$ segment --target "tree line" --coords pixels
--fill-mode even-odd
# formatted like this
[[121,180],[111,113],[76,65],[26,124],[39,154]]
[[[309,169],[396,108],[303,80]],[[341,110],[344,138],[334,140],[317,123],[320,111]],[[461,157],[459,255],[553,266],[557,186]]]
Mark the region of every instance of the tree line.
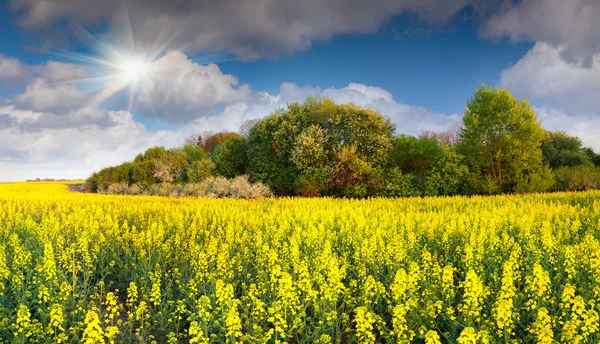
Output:
[[442,132],[425,131],[419,136],[395,135],[397,128],[389,119],[373,109],[361,107],[354,104],[338,104],[327,98],[309,98],[303,103],[293,102],[262,119],[245,123],[239,133],[225,132],[198,135],[188,140],[182,148],[152,147],[131,161],[96,172],[86,182],[87,190],[93,192],[105,190],[115,183],[124,183],[144,189],[156,184],[177,184],[198,183],[212,176],[231,178],[245,175],[251,181],[266,184],[277,195],[356,197],[390,197],[436,195],[463,195],[585,190],[600,188],[600,156],[591,149],[583,146],[580,139],[561,132],[549,132],[542,127],[530,103],[516,98],[507,90],[482,85],[468,101],[462,122],[450,131]]

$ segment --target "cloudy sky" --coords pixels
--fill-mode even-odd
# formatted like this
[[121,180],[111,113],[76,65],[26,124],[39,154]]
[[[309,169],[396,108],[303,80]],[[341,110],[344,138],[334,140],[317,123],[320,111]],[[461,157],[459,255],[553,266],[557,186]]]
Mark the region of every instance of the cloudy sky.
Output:
[[460,120],[466,101],[481,83],[508,88],[517,96],[532,101],[545,128],[580,136],[584,143],[600,152],[600,20],[600,1],[594,0],[278,0],[128,0],[0,0],[0,182],[40,178],[85,178],[94,170],[128,160],[150,146],[161,145],[171,147],[181,145],[187,136],[204,131],[237,130],[244,121],[262,117],[292,101],[302,101],[308,96],[327,96],[339,102],[352,102],[377,109],[391,118],[401,133],[417,134],[424,130],[445,130]]

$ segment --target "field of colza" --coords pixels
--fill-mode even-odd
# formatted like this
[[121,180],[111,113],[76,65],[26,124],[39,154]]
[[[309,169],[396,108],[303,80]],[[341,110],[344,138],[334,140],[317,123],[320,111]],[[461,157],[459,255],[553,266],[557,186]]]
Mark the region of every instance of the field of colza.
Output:
[[259,200],[175,198],[152,196],[115,196],[73,193],[62,183],[0,184],[0,342],[7,343],[350,343],[599,343],[600,296],[600,192],[539,194],[531,195],[350,200],[346,199],[270,198]]

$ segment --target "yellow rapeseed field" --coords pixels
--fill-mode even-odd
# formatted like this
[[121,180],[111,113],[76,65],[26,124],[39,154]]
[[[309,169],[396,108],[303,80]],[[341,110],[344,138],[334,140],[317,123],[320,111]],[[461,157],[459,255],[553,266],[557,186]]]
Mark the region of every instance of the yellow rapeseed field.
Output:
[[72,193],[61,183],[0,184],[0,342],[9,343],[210,343],[370,343],[379,342],[402,343],[598,343],[600,300],[600,192],[514,196],[352,200],[286,198],[254,200],[170,198],[133,196],[113,196]]

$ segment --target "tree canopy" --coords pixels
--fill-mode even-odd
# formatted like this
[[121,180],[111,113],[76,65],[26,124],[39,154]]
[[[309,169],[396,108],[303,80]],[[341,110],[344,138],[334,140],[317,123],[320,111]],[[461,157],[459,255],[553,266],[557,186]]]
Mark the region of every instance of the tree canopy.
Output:
[[[507,90],[484,86],[477,89],[473,97],[468,101],[463,120],[463,126],[460,132],[460,139],[459,150],[464,156],[469,169],[490,184],[495,185],[504,192],[513,192],[517,179],[523,174],[528,174],[538,170],[542,167],[542,152],[540,148],[544,132],[531,105],[525,100],[519,101]],[[476,186],[480,191],[482,186]]]
[[232,132],[206,133],[192,137],[180,148],[151,147],[131,162],[103,169],[90,177],[87,183],[89,191],[104,190],[114,183],[124,183],[145,190],[158,183],[171,184],[199,183],[213,176],[232,178],[241,176],[246,180],[265,183],[278,195],[362,197],[380,196],[385,197],[498,193],[505,192],[536,192],[550,190],[577,190],[593,188],[600,184],[599,155],[582,145],[580,139],[561,132],[547,132],[542,128],[532,107],[526,100],[518,100],[506,90],[483,86],[477,89],[468,103],[461,123],[446,132],[425,131],[419,136],[395,133],[404,131],[402,127],[396,128],[389,119],[376,110],[352,104],[338,104],[327,98],[309,98],[303,103],[293,102],[264,118],[246,122],[240,129],[243,135]]

